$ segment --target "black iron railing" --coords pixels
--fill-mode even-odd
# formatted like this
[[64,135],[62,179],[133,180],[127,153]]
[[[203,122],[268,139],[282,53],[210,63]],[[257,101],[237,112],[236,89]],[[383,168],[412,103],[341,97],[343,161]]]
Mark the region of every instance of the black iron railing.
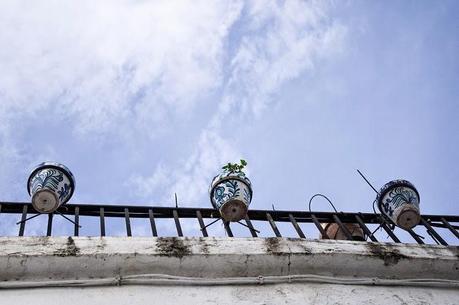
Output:
[[[410,242],[405,236],[409,236],[419,244],[427,243],[445,245],[457,245],[459,238],[459,216],[447,215],[422,215],[419,225],[413,229],[408,230],[394,229],[393,223],[377,214],[371,213],[285,211],[270,210],[249,210],[247,217],[239,223],[224,223],[224,229],[228,237],[234,237],[232,227],[241,225],[245,231],[239,232],[241,236],[248,236],[257,237],[260,233],[264,236],[311,238],[317,238],[317,230],[324,239],[330,238],[321,223],[336,223],[348,239],[352,241],[353,237],[345,224],[354,223],[358,225],[365,234],[366,240],[376,242]],[[173,219],[177,236],[184,236],[180,219],[193,219],[197,221],[200,234],[204,237],[210,236],[208,229],[210,225],[218,220],[220,214],[214,209],[205,208],[134,206],[83,204],[66,204],[52,214],[45,214],[41,217],[48,217],[46,235],[51,237],[53,229],[53,218],[61,216],[72,222],[74,236],[80,236],[81,217],[95,217],[99,218],[100,236],[106,236],[106,218],[124,218],[127,236],[132,236],[131,219],[143,219],[149,223],[152,236],[160,236],[156,224],[159,219]],[[17,214],[18,236],[24,236],[25,228],[29,219],[39,216],[30,203],[14,202],[0,202],[0,217],[4,214]],[[260,232],[259,228],[254,226],[253,222],[268,224],[271,232]],[[278,223],[289,223],[290,229],[287,234],[282,235]],[[311,233],[311,227],[315,229],[315,234],[306,233],[302,227],[306,224],[310,225],[307,231]],[[405,232],[403,238],[396,235]],[[430,236],[427,242],[424,236]],[[385,237],[381,232],[388,233]]]

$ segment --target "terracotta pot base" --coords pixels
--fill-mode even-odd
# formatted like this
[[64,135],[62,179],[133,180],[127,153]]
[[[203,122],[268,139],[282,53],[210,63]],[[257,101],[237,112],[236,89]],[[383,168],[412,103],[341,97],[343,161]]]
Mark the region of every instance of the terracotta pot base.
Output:
[[41,213],[51,213],[55,211],[59,206],[59,202],[58,198],[55,193],[47,189],[42,189],[36,192],[35,192],[33,196],[32,197],[32,204],[35,210]]
[[220,213],[222,218],[226,221],[236,222],[239,221],[244,218],[247,213],[247,205],[243,202],[240,200],[234,199],[236,200],[230,200],[223,204],[220,209]]

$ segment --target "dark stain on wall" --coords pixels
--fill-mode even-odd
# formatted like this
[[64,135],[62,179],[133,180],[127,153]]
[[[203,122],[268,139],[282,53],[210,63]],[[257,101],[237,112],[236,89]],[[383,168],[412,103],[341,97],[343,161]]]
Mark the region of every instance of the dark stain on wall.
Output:
[[69,236],[67,239],[67,242],[65,247],[57,250],[54,253],[55,256],[59,256],[63,257],[70,256],[76,256],[78,255],[80,251],[78,247],[76,246],[74,241],[72,237]]
[[397,264],[401,259],[409,259],[409,257],[400,253],[399,249],[395,249],[388,245],[383,245],[375,243],[368,243],[367,246],[368,249],[371,254],[378,257],[384,261],[384,266],[389,266]]
[[157,245],[159,253],[163,256],[167,256],[181,258],[187,255],[191,254],[191,252],[188,246],[184,244],[182,240],[176,237],[159,237],[157,240]]

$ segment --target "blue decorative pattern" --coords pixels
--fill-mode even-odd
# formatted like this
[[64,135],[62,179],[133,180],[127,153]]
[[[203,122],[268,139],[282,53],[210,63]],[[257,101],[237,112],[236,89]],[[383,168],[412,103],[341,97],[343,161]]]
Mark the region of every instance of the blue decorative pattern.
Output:
[[251,182],[245,175],[243,172],[233,172],[223,171],[220,175],[215,176],[210,187],[209,191],[211,198],[212,205],[216,208],[219,209],[227,202],[231,200],[238,200],[245,203],[247,206],[251,203],[252,195]]
[[412,211],[417,211],[419,214],[419,205],[420,199],[419,194],[413,184],[408,181],[404,180],[393,180],[382,187],[377,197],[378,206],[381,212],[386,215],[390,218],[398,225],[398,216],[400,215],[401,211],[405,209],[405,207],[410,207]]
[[34,193],[38,190],[44,188],[48,188],[53,190],[57,190],[58,188],[59,183],[63,180],[63,176],[62,172],[58,171],[55,169],[46,169],[48,170],[43,170],[38,173],[37,174],[31,182],[32,183],[31,187],[32,191],[32,193]]
[[55,167],[43,167],[39,169],[34,171],[29,179],[29,188],[31,195],[42,189],[46,189],[51,191],[55,193],[60,203],[61,204],[67,202],[70,198],[73,192],[73,188],[74,182],[70,179],[74,176],[68,176],[66,173]]

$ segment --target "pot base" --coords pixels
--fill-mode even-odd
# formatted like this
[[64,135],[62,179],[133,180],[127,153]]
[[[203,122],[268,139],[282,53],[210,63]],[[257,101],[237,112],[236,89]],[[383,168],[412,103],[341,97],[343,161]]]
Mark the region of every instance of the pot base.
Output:
[[397,223],[396,221],[397,226],[398,226],[404,229],[410,229],[414,227],[419,224],[420,220],[420,216],[419,211],[410,207],[405,207],[400,213],[397,218]]
[[59,206],[59,201],[55,193],[51,191],[46,189],[41,189],[43,190],[39,190],[33,195],[32,200],[32,204],[35,210],[41,213],[51,213],[55,211]]
[[223,220],[232,222],[236,222],[239,221],[244,218],[247,213],[248,208],[246,204],[240,200],[229,200],[222,205],[220,209],[220,213]]

